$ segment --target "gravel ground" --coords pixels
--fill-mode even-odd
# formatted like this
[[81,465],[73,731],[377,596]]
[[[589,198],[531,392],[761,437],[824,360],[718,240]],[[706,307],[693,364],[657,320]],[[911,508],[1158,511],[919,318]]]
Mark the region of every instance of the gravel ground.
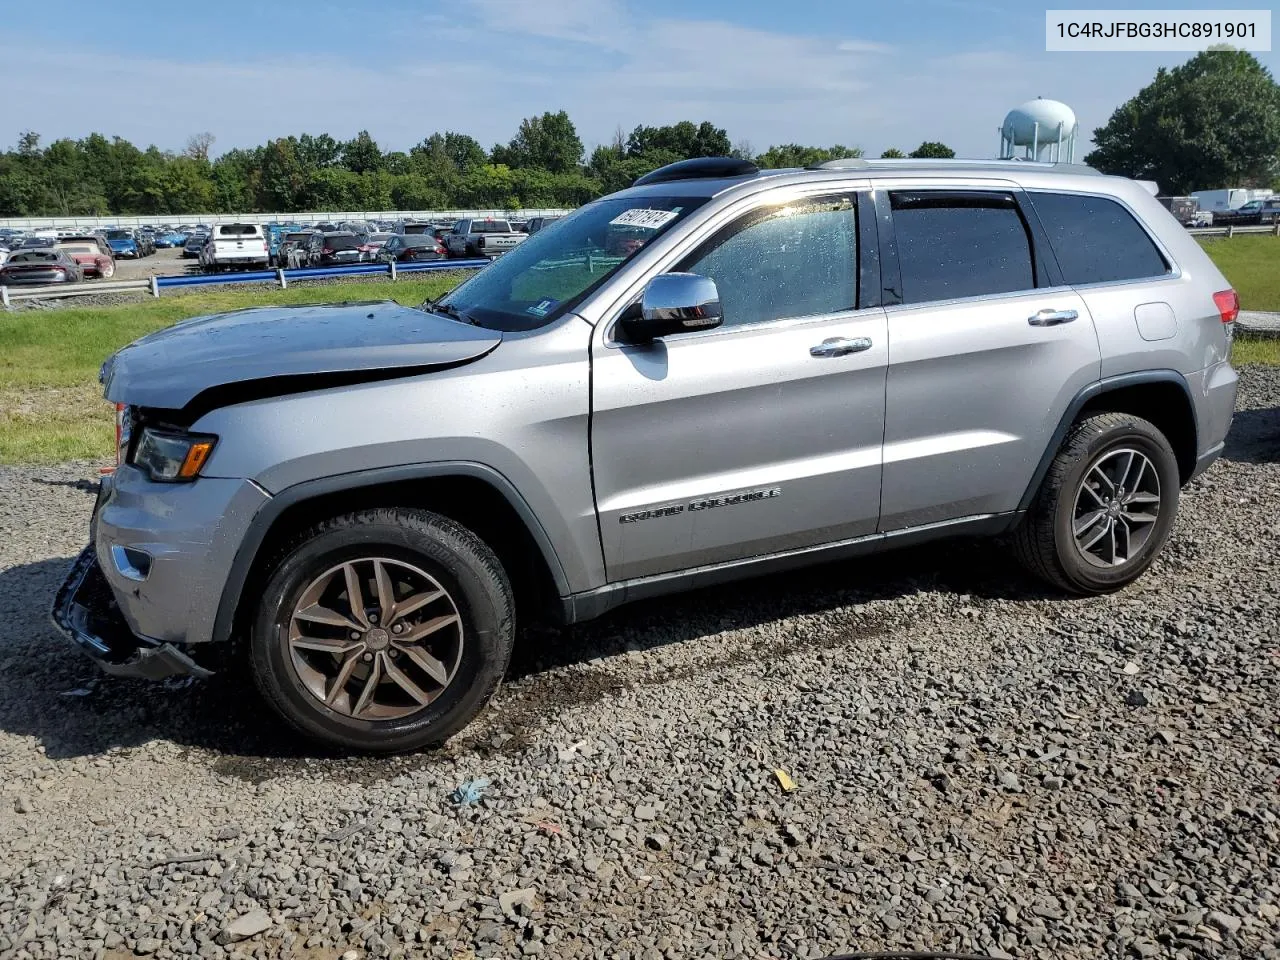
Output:
[[[442,752],[388,760],[325,756],[291,741],[232,679],[177,688],[98,678],[48,627],[44,613],[69,557],[81,546],[90,506],[84,468],[0,471],[0,714],[0,957],[409,957],[812,958],[851,949],[959,949],[997,957],[1280,957],[1280,552],[1280,369],[1247,369],[1227,457],[1184,493],[1176,534],[1154,569],[1134,588],[1111,598],[1069,600],[1044,591],[988,543],[937,546],[635,606],[570,632],[525,634],[512,675],[490,711]],[[454,788],[482,777],[490,782],[475,806],[451,802]],[[785,793],[775,768],[795,782]]]

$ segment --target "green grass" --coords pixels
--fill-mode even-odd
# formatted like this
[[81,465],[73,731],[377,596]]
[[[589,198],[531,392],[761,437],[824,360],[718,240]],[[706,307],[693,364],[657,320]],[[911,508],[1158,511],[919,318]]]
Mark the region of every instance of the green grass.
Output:
[[1238,339],[1233,343],[1232,360],[1233,364],[1237,366],[1252,364],[1280,365],[1280,339]]
[[[322,287],[302,285],[287,289],[200,290],[111,307],[26,310],[0,315],[0,463],[58,462],[73,459],[99,460],[111,457],[112,419],[110,407],[102,400],[96,378],[102,359],[138,337],[188,317],[261,305],[392,299],[411,306],[442,294],[459,281],[461,274],[432,275],[428,277],[397,281],[354,282]],[[1280,312],[1280,237],[1254,235],[1202,240],[1204,247],[1241,296],[1243,309]],[[1280,341],[1237,340],[1232,356],[1235,364],[1280,364]],[[554,289],[540,295],[554,296]]]
[[1259,311],[1280,312],[1280,237],[1253,234],[1236,236],[1229,239],[1208,238],[1201,241],[1203,247],[1240,295],[1242,309]]
[[104,358],[138,337],[188,317],[264,305],[392,299],[410,306],[441,295],[466,275],[451,273],[397,281],[355,282],[329,286],[297,286],[287,289],[202,290],[109,307],[70,307],[53,310],[22,310],[0,315],[0,463],[57,462],[73,459],[100,460],[111,456],[113,430],[111,408],[102,399],[96,376]]

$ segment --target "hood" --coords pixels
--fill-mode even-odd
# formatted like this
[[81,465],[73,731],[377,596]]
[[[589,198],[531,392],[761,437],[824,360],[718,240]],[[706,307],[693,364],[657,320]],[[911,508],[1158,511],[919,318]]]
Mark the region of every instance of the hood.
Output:
[[107,242],[112,249],[125,249],[136,246],[136,241],[132,239],[112,239]]
[[88,264],[95,263],[101,258],[105,258],[101,253],[80,252],[73,252],[69,254],[73,260],[80,264]]
[[320,388],[336,381],[348,383],[412,374],[482,358],[500,343],[502,334],[385,300],[377,302],[261,307],[190,319],[144,337],[120,350],[103,364],[101,378],[108,401],[172,410],[184,409],[208,390],[226,395],[225,403]]

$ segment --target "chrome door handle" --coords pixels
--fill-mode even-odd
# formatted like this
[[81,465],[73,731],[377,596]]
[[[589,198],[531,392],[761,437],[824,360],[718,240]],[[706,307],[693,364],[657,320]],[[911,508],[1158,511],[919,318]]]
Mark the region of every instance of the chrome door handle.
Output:
[[821,344],[810,347],[810,355],[817,358],[838,357],[871,349],[872,340],[868,338],[837,338],[827,338]]
[[1075,309],[1057,310],[1045,308],[1028,318],[1028,324],[1035,326],[1051,326],[1078,320],[1078,313]]

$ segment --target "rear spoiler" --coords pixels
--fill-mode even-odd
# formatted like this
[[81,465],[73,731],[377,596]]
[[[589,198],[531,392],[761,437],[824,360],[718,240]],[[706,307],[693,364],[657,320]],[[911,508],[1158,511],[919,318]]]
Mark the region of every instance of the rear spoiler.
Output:
[[1153,197],[1159,196],[1159,187],[1156,181],[1142,180],[1138,180],[1137,183],[1142,187]]

